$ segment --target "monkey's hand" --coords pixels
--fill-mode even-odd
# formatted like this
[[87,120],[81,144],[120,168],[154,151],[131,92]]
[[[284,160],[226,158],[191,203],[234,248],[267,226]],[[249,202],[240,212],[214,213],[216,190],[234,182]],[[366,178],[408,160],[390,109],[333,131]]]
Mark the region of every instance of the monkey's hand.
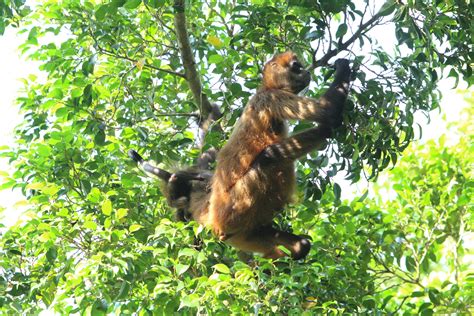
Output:
[[352,70],[351,69],[349,60],[345,59],[337,59],[334,63],[334,67],[336,71],[335,78],[336,76],[335,81],[341,83],[348,83],[351,79],[351,74]]

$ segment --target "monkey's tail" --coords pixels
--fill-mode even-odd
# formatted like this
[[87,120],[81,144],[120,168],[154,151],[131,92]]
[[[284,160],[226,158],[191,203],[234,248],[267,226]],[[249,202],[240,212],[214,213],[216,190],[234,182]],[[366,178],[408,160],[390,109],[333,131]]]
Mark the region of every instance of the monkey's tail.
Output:
[[128,156],[133,160],[138,163],[143,163],[144,161],[143,157],[134,150],[132,149],[131,148],[128,152]]
[[171,176],[171,173],[157,167],[152,166],[151,164],[144,160],[142,156],[135,151],[135,150],[132,149],[128,151],[128,156],[142,167],[144,171],[158,177],[159,178],[165,181],[168,181]]

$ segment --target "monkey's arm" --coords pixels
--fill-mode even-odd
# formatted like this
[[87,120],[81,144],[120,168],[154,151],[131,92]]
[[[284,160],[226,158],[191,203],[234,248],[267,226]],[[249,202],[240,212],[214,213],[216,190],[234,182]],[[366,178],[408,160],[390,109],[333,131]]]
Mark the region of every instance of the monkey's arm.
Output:
[[284,102],[279,112],[282,118],[301,119],[309,119],[318,122],[318,126],[289,137],[264,149],[253,162],[254,166],[259,164],[263,165],[268,163],[277,162],[284,160],[293,161],[305,155],[314,150],[321,149],[326,143],[326,139],[332,136],[332,128],[338,127],[342,121],[342,112],[343,106],[347,98],[351,73],[348,60],[342,59],[338,59],[335,64],[336,70],[335,79],[326,93],[319,100],[295,96],[297,95],[288,95],[288,99]]
[[339,59],[334,63],[336,68],[334,81],[324,95],[317,99],[308,98],[299,96],[281,91],[274,95],[275,100],[272,104],[272,112],[278,117],[282,119],[291,119],[316,121],[320,124],[332,127],[336,127],[340,125],[342,121],[342,109],[348,95],[351,72],[348,59]]
[[285,161],[294,161],[314,150],[321,150],[326,144],[326,139],[330,137],[332,132],[331,128],[324,126],[319,126],[304,131],[289,137],[279,142],[265,148],[257,157],[253,163],[253,167],[258,165],[263,166],[272,163]]

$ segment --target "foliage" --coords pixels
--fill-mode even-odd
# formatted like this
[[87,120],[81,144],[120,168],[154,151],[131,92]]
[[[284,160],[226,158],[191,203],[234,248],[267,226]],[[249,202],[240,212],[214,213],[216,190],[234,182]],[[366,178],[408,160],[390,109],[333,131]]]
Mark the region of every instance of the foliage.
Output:
[[3,35],[5,28],[9,25],[18,26],[19,21],[21,17],[25,16],[30,12],[29,8],[24,6],[26,0],[0,0],[0,35]]
[[[193,1],[183,10],[184,1],[148,0],[115,0],[104,3],[68,0],[61,2],[47,0],[23,20],[22,32],[28,32],[28,39],[20,49],[31,58],[43,62],[44,80],[31,76],[25,80],[26,92],[17,100],[24,114],[24,122],[17,130],[17,146],[1,152],[15,164],[16,172],[5,179],[0,188],[20,188],[25,194],[29,209],[18,224],[2,231],[0,243],[0,311],[33,314],[48,308],[62,313],[117,314],[223,313],[290,314],[314,313],[418,311],[425,314],[468,309],[472,296],[472,279],[463,260],[467,232],[472,230],[472,139],[463,138],[457,146],[429,143],[423,152],[410,152],[391,177],[398,196],[387,203],[362,197],[346,203],[340,202],[340,187],[334,183],[334,191],[325,190],[332,176],[343,170],[354,183],[367,172],[372,178],[392,164],[415,137],[414,113],[426,113],[439,106],[435,83],[445,74],[472,82],[471,2],[459,1],[389,1],[377,10],[371,2],[333,1]],[[345,119],[347,128],[340,130],[334,142],[319,157],[316,153],[298,165],[301,197],[300,205],[291,207],[287,215],[294,231],[308,233],[315,244],[306,262],[256,260],[252,266],[239,261],[232,249],[214,240],[208,232],[194,225],[170,222],[171,214],[156,184],[143,178],[126,158],[126,150],[137,147],[160,163],[189,164],[198,155],[197,122],[209,114],[208,103],[217,103],[225,115],[217,122],[222,128],[209,131],[202,147],[220,147],[257,85],[260,68],[272,53],[290,48],[297,52],[315,69],[312,96],[322,92],[331,73],[326,66],[336,57],[348,57],[360,66]],[[370,34],[380,24],[393,24],[398,47],[393,54],[380,46]],[[179,31],[183,16],[187,17],[187,40],[193,52],[190,57],[183,49]],[[305,128],[308,123],[297,123],[294,130]],[[280,225],[288,225],[288,218],[281,218]]]

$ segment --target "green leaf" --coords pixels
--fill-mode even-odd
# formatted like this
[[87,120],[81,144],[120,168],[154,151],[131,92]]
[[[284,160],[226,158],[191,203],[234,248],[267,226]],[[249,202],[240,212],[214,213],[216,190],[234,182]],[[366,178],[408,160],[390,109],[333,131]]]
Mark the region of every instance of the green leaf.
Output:
[[34,45],[38,45],[38,39],[37,41],[38,31],[38,27],[32,27],[28,35],[28,41],[29,43]]
[[71,91],[71,97],[74,98],[78,98],[83,94],[83,90],[80,88],[76,88]]
[[435,290],[434,289],[430,289],[428,292],[428,296],[429,296],[431,302],[435,305],[439,305],[440,303],[439,293]]
[[31,183],[27,184],[26,188],[32,190],[42,190],[46,185],[45,183],[41,183],[37,182],[39,183]]
[[87,200],[91,201],[89,202],[98,203],[100,201],[101,197],[101,193],[99,189],[94,187],[94,188],[91,189],[90,192],[87,196]]
[[139,0],[129,0],[125,3],[124,7],[128,9],[134,9],[138,7],[141,3],[143,1]]
[[198,253],[195,249],[189,248],[184,248],[186,249],[181,249],[179,252],[178,257],[184,256],[189,257],[193,257],[197,255]]
[[213,266],[214,269],[220,273],[226,274],[230,274],[230,269],[224,264],[217,264]]
[[165,0],[145,0],[145,3],[147,3],[151,6],[149,7],[156,8],[160,8],[164,6],[165,4]]
[[341,24],[338,28],[336,32],[336,37],[338,38],[342,38],[347,32],[348,28],[347,24]]
[[96,134],[94,138],[94,142],[98,145],[101,146],[105,145],[105,134],[104,130],[99,130]]
[[334,183],[333,186],[333,190],[335,197],[336,200],[340,200],[341,196],[341,187],[336,183]]
[[369,296],[368,297],[364,297],[363,302],[363,306],[367,308],[368,309],[373,309],[375,306],[375,299],[373,297]]
[[367,190],[366,189],[362,196],[358,199],[358,202],[362,202],[367,198],[369,191]]
[[211,63],[214,64],[218,64],[224,61],[224,57],[220,55],[216,54],[211,54],[213,55],[210,55],[208,60],[210,64]]
[[123,281],[120,288],[119,292],[116,297],[115,300],[119,300],[125,298],[126,298],[129,293],[131,287],[130,286],[129,282],[125,281]]
[[128,212],[128,209],[124,208],[120,208],[116,210],[116,217],[117,219],[121,219],[127,216]]
[[57,257],[57,249],[54,245],[53,247],[49,248],[47,252],[46,253],[46,257],[50,263],[53,263],[54,261]]
[[178,264],[180,263],[176,264],[175,270],[177,275],[179,276],[185,273],[190,267],[190,265],[186,264],[187,265],[183,264]]
[[103,4],[105,5],[102,5],[96,10],[95,15],[96,19],[99,20],[99,21],[104,19],[109,10],[109,5],[107,4]]
[[97,224],[93,221],[86,221],[83,226],[86,228],[91,229],[89,230],[94,230],[94,232],[97,228]]
[[350,213],[352,212],[352,208],[350,206],[344,205],[342,206],[340,206],[337,211],[341,214]]
[[397,5],[394,0],[387,0],[382,6],[378,14],[381,16],[387,16],[394,12],[395,8],[396,10]]
[[138,224],[133,224],[129,227],[129,231],[132,233],[139,230],[139,229],[143,228],[143,226]]
[[108,199],[106,199],[103,203],[101,207],[102,213],[107,216],[110,216],[112,212],[112,202]]
[[197,307],[201,305],[201,298],[199,295],[195,294],[189,294],[191,295],[187,295],[181,298],[181,306],[188,307]]
[[124,6],[124,4],[128,1],[124,0],[112,0],[109,5],[110,5],[111,8],[116,9],[120,7]]
[[82,71],[85,76],[88,76],[89,74],[93,74],[95,65],[95,56],[92,56],[91,58],[85,61],[84,62],[82,65]]
[[39,144],[37,148],[38,154],[43,157],[48,157],[51,153],[51,147],[43,144]]
[[408,271],[411,272],[415,272],[416,268],[416,263],[413,257],[408,256],[407,258],[406,256],[406,266]]

